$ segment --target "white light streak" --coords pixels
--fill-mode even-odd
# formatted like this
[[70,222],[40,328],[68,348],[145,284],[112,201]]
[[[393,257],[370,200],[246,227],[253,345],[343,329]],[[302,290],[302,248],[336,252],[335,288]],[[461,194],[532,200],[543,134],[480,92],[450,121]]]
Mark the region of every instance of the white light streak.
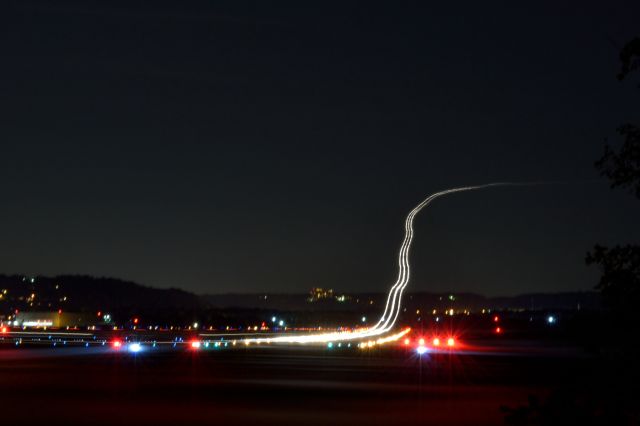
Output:
[[[408,215],[405,221],[405,236],[398,255],[398,264],[399,268],[398,277],[388,293],[384,310],[379,320],[373,327],[351,332],[335,332],[318,334],[298,335],[287,335],[265,338],[250,338],[244,339],[245,344],[266,342],[273,343],[323,343],[364,339],[385,334],[393,328],[401,310],[402,295],[410,279],[410,270],[409,255],[414,233],[413,222],[416,215],[434,200],[442,196],[458,192],[477,190],[498,186],[509,186],[530,185],[532,184],[508,183],[504,182],[462,187],[445,190],[432,194],[416,206]],[[367,343],[374,344],[374,340]]]

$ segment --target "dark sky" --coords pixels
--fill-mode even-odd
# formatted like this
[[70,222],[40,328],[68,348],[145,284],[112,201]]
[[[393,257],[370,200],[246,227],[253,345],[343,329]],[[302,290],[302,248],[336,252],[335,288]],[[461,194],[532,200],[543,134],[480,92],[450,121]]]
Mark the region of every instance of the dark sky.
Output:
[[[617,82],[619,47],[639,32],[640,2],[581,1],[569,6],[551,2],[415,2],[350,2],[134,1],[17,1],[3,2],[0,20],[0,153],[0,272],[35,274],[81,273],[118,277],[160,287],[175,286],[198,292],[305,292],[313,285],[348,291],[383,291],[393,282],[405,214],[431,192],[451,187],[497,181],[597,179],[593,164],[620,123],[639,117],[639,93],[633,81]],[[605,180],[571,185],[494,189],[442,198],[417,218],[411,289],[426,291],[473,291],[491,295],[592,288],[599,272],[584,265],[585,252],[594,244],[640,241],[640,202],[622,191],[611,192]]]

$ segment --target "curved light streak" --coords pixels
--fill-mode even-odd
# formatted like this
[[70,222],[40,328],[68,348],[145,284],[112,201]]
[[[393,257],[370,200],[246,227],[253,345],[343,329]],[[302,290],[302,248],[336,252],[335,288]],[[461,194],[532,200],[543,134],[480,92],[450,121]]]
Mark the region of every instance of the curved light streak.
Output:
[[258,343],[325,343],[337,341],[359,340],[375,336],[379,336],[386,333],[394,327],[400,312],[402,295],[410,279],[410,268],[409,255],[414,233],[413,222],[416,215],[434,200],[442,196],[458,192],[477,190],[498,186],[508,186],[531,185],[536,183],[520,183],[500,182],[480,185],[453,188],[437,192],[429,196],[409,212],[405,221],[405,236],[398,255],[398,264],[399,268],[398,277],[388,293],[384,310],[379,320],[373,327],[353,332],[335,332],[318,334],[298,335],[286,335],[267,338],[252,338],[244,339],[245,344]]

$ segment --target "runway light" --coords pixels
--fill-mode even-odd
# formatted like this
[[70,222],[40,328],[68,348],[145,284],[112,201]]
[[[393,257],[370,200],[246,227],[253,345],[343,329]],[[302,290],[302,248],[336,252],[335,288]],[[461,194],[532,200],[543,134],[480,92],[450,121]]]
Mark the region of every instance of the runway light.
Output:
[[409,345],[410,343],[410,339],[408,338],[407,337],[404,341],[404,345]]
[[550,324],[554,324],[556,322],[556,318],[553,316],[551,315],[547,317],[547,322]]
[[1,330],[2,333],[4,334],[8,332],[8,331],[7,327],[2,327]]
[[499,322],[499,318],[496,314],[496,316],[494,316],[493,321],[495,322]]
[[114,340],[116,341],[113,341],[112,346],[117,349],[118,349],[122,346],[122,342],[118,340]]
[[199,349],[201,346],[201,342],[199,341],[192,341],[191,344],[191,348],[195,349]]
[[420,339],[419,340],[419,344],[420,346],[424,346],[425,342],[426,341],[422,338]]
[[453,347],[455,343],[454,339],[450,337],[449,339],[448,337],[447,344],[449,347]]
[[500,334],[502,331],[501,327],[496,327],[495,332],[497,333],[495,334]]
[[327,345],[327,346],[329,349],[333,348],[333,342],[329,342]]
[[437,338],[434,338],[432,342],[433,346],[439,346],[440,344],[440,339],[436,337]]
[[422,355],[427,352],[427,348],[425,346],[421,345],[419,346],[418,346],[416,350],[419,355]]
[[136,343],[131,343],[128,347],[129,351],[133,353],[137,353],[141,351],[142,350],[142,346],[140,343],[134,342]]

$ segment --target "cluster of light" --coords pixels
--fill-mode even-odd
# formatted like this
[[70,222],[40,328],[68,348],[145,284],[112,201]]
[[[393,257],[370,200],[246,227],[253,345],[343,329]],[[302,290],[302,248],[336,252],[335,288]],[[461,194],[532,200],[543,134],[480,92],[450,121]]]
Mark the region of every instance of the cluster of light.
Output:
[[382,344],[396,341],[400,339],[410,332],[411,330],[410,328],[406,328],[400,332],[395,334],[384,337],[379,338],[376,340],[376,344]]
[[[420,338],[417,342],[416,351],[421,355],[425,353],[428,349],[425,338]],[[435,336],[431,341],[431,347],[435,348],[439,348],[443,343],[440,337]],[[449,348],[453,348],[456,344],[454,337],[448,337],[445,343]],[[405,339],[405,344],[407,347],[410,343],[408,339]]]
[[31,321],[25,321],[21,324],[26,327],[49,327],[53,326],[53,321],[49,320],[35,320]]
[[[409,328],[405,328],[405,329],[397,333],[383,337],[381,337],[375,340],[370,340],[360,343],[357,347],[364,348],[369,348],[391,342],[394,342],[399,340],[408,334],[412,330]],[[405,339],[405,344],[409,344],[406,342],[410,339]]]

